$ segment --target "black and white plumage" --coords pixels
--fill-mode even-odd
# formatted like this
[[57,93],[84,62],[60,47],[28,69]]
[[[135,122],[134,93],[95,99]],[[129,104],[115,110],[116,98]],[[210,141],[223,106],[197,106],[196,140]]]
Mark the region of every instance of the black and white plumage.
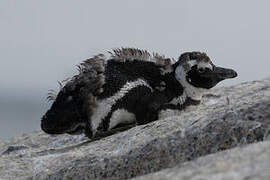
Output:
[[90,138],[94,137],[105,132],[109,132],[122,127],[128,127],[128,125],[143,124],[157,120],[160,112],[166,109],[174,109],[181,110],[187,106],[199,104],[203,94],[206,90],[211,88],[224,79],[237,77],[237,73],[233,70],[215,66],[210,59],[205,53],[197,52],[188,52],[181,55],[177,62],[171,59],[159,55],[155,53],[152,55],[146,51],[132,48],[124,48],[114,50],[107,56],[100,54],[81,63],[79,67],[79,74],[70,79],[63,87],[55,98],[51,92],[50,96],[54,101],[51,107],[42,118],[41,127],[45,132],[52,134],[59,134],[63,133],[76,134],[84,133]]

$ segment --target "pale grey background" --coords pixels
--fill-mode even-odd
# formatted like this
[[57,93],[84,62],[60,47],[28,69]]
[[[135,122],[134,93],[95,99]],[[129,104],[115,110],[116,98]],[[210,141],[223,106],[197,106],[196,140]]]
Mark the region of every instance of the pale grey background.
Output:
[[216,64],[236,69],[239,74],[239,78],[222,83],[221,85],[228,85],[250,80],[260,79],[269,76],[269,44],[270,20],[269,1],[235,0],[218,1],[210,0],[197,1],[193,0],[94,0],[0,0],[0,139],[5,139],[15,135],[39,129],[40,118],[49,106],[45,99],[48,89],[58,89],[57,80],[63,80],[75,72],[75,65],[94,54],[117,47],[138,47],[162,53],[170,57],[177,57],[181,52],[195,50],[206,51]]

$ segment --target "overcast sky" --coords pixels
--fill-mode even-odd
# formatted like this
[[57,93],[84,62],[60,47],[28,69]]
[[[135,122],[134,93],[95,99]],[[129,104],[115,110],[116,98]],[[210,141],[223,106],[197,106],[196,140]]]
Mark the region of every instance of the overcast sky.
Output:
[[[270,64],[268,54],[270,50],[269,46],[270,40],[269,34],[270,30],[270,1],[264,0],[257,1],[251,0],[229,0],[223,1],[205,0],[201,1],[189,0],[117,0],[110,1],[104,0],[0,0],[0,101],[7,102],[12,99],[26,101],[36,100],[44,103],[46,95],[48,89],[57,89],[57,81],[65,79],[75,72],[75,65],[95,54],[119,47],[137,47],[164,54],[169,57],[177,57],[186,50],[206,51],[214,63],[219,65],[237,70],[239,77],[221,84],[228,85],[240,82],[264,78],[270,75],[268,68]],[[4,121],[0,113],[0,121]],[[36,124],[40,121],[38,116]]]

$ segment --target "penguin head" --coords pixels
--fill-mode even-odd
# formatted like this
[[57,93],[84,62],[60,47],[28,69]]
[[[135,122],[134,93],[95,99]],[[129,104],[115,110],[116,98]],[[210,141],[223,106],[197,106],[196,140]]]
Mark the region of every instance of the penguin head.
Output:
[[[60,85],[60,90],[57,96],[54,91],[49,93],[48,99],[53,101],[53,102],[50,108],[41,119],[41,129],[45,132],[51,134],[61,134],[65,133],[72,134],[79,134],[86,133],[90,136],[90,130],[89,118],[92,114],[97,104],[96,99],[96,95],[103,93],[103,86],[105,83],[105,76],[103,75],[105,62],[102,54],[86,60],[78,66],[79,73],[71,78],[64,80]],[[61,84],[65,82],[65,85]]]
[[189,89],[193,91],[192,93],[196,95],[196,91],[201,91],[209,89],[215,86],[220,82],[226,79],[233,78],[237,77],[237,73],[234,70],[226,68],[215,66],[210,59],[206,54],[207,53],[195,52],[186,52],[180,56],[178,61],[173,65],[174,67],[175,77],[186,90],[188,91]]
[[57,95],[52,104],[51,107],[42,118],[41,123],[41,129],[45,132],[51,134],[61,134],[65,133],[74,134],[82,134],[85,126],[85,119],[83,111],[82,113],[82,108],[83,104],[78,92],[74,89],[71,88],[67,86],[64,86]]

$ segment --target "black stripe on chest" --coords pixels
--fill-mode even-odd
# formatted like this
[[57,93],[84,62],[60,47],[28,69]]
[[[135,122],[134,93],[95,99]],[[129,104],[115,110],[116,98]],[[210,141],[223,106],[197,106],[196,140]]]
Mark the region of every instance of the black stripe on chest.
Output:
[[138,108],[137,105],[141,98],[146,97],[146,96],[151,94],[152,92],[152,91],[149,87],[140,85],[132,89],[122,98],[117,101],[111,108],[111,110],[103,120],[102,118],[102,122],[99,126],[97,130],[100,131],[107,131],[109,128],[112,115],[116,110],[120,109],[124,109],[136,115],[137,109]]
[[120,62],[116,60],[112,59],[108,60],[105,71],[105,81],[104,88],[103,86],[104,92],[98,96],[99,99],[103,99],[112,96],[120,90],[122,86],[124,86],[127,82],[131,82],[139,78],[143,79],[152,87],[159,85],[162,78],[159,67],[154,63],[153,62],[149,62],[138,60]]

